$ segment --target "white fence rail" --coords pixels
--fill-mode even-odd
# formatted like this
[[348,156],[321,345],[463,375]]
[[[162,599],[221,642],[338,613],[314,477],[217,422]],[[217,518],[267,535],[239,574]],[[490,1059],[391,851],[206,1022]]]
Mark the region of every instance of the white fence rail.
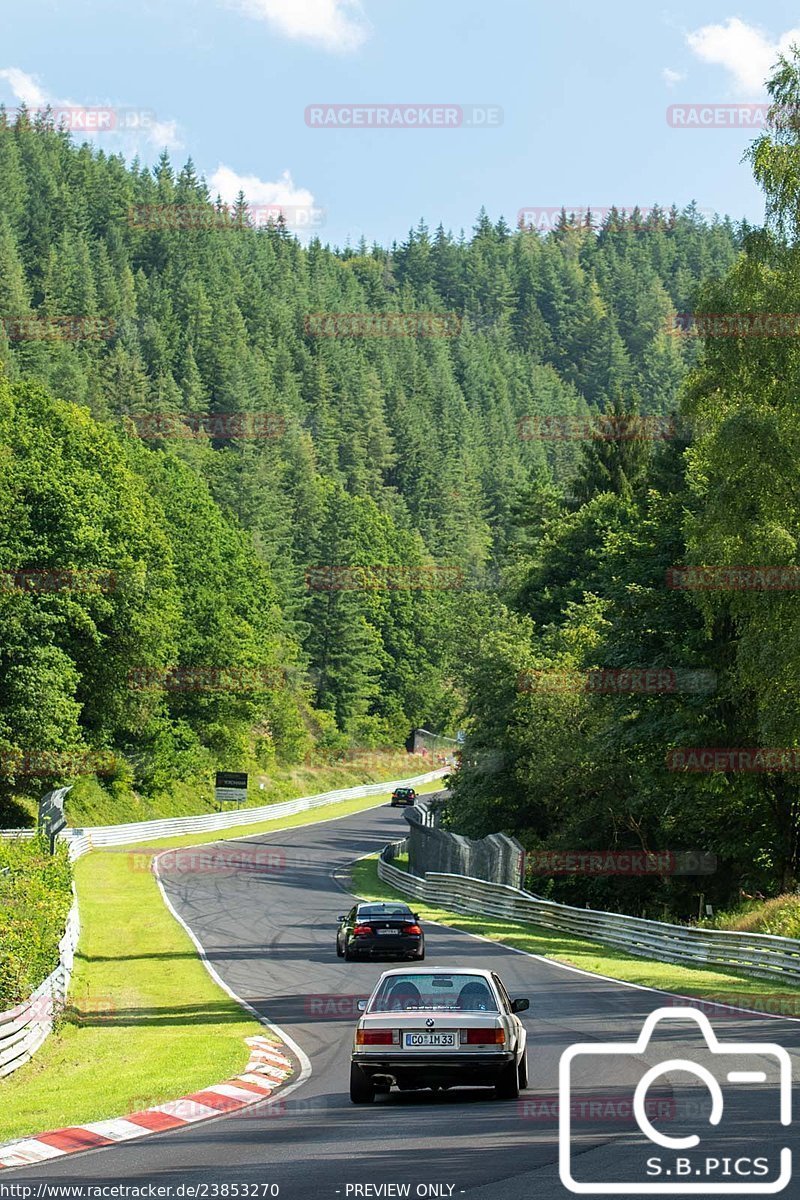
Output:
[[[58,837],[68,843],[70,858],[74,861],[92,849],[143,842],[150,838],[157,839],[199,832],[214,832],[263,822],[352,799],[364,798],[385,793],[402,786],[417,787],[439,779],[449,772],[445,767],[414,778],[364,785],[252,808],[194,816],[145,821],[113,826],[98,826],[65,830]],[[0,830],[1,838],[30,838],[35,835],[33,830]]]
[[8,1011],[0,1014],[0,1078],[9,1075],[30,1060],[52,1030],[54,1022],[63,1010],[65,1005],[79,933],[79,919],[77,902],[74,898],[64,936],[59,944],[59,963],[55,970],[33,993],[27,1000]]
[[795,984],[800,983],[800,941],[777,936],[700,929],[593,910],[576,908],[541,899],[514,887],[451,874],[429,873],[422,877],[415,876],[392,865],[391,859],[407,846],[404,841],[388,845],[381,854],[378,865],[378,878],[405,894],[459,913],[498,916],[522,921],[623,949],[629,954],[662,961],[728,968],[739,973]]
[[198,832],[217,832],[235,827],[256,824],[349,800],[384,794],[402,786],[417,787],[440,778],[448,772],[445,768],[410,779],[364,785],[252,808],[195,816],[147,821],[115,826],[98,826],[64,831],[59,837],[68,841],[70,858],[74,861],[92,849],[145,842],[149,838],[158,839]]
[[[359,786],[255,808],[202,816],[149,821],[117,826],[103,826],[62,831],[58,839],[68,842],[70,859],[74,861],[91,850],[111,846],[142,843],[147,840],[198,832],[213,832],[253,824],[334,804],[341,801],[379,795],[400,786],[417,787],[440,778],[448,772],[444,768],[410,779]],[[54,1021],[65,1006],[79,932],[78,905],[74,900],[64,936],[59,944],[59,965],[28,999],[11,1010],[0,1014],[0,1078],[13,1072],[29,1060],[52,1030]],[[30,830],[10,830],[0,832],[2,838],[31,838],[36,834]]]

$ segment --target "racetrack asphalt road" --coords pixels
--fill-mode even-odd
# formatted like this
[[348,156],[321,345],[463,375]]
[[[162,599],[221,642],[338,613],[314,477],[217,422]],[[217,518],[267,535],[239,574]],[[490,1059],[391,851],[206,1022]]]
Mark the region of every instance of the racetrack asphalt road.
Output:
[[[300,1045],[313,1068],[309,1077],[280,1098],[247,1111],[133,1143],[76,1155],[36,1167],[4,1172],[0,1184],[208,1185],[207,1197],[235,1197],[233,1184],[277,1184],[281,1200],[358,1200],[362,1197],[468,1196],[473,1200],[549,1200],[570,1195],[559,1179],[557,1099],[560,1055],[572,1043],[634,1042],[648,1014],[672,1001],[663,994],[633,988],[575,971],[439,925],[427,925],[427,965],[492,967],[500,974],[512,996],[530,996],[531,1010],[524,1015],[529,1041],[530,1086],[519,1102],[495,1100],[486,1089],[457,1089],[443,1093],[393,1093],[364,1108],[352,1106],[348,1094],[349,1058],[358,997],[367,995],[388,963],[346,963],[334,954],[337,917],[351,906],[340,882],[352,861],[405,834],[403,813],[385,806],[331,821],[202,848],[178,850],[162,861],[162,882],[173,906],[203,945],[209,961],[227,985]],[[712,1067],[723,1061],[704,1052],[698,1030],[688,1022],[667,1030],[643,1052],[574,1063],[573,1169],[576,1179],[606,1184],[627,1181],[637,1196],[649,1194],[640,1184],[683,1180],[679,1157],[690,1163],[697,1195],[712,1195],[705,1181],[726,1186],[730,1194],[757,1196],[761,1169],[773,1180],[780,1147],[792,1147],[800,1174],[800,1142],[794,1128],[782,1129],[778,1121],[777,1076],[766,1050],[754,1059],[767,1082],[724,1086],[726,1106],[718,1131],[708,1127],[708,1091],[675,1067],[648,1096],[648,1115],[667,1136],[703,1135],[699,1151],[664,1150],[645,1139],[630,1116],[635,1084],[651,1064],[681,1057]],[[800,1022],[719,1011],[711,1017],[715,1033],[723,1042],[779,1043],[795,1056],[800,1048]],[[660,1156],[661,1177],[654,1177],[653,1156]],[[753,1055],[738,1067],[753,1070]],[[716,1166],[697,1156],[706,1149]]]

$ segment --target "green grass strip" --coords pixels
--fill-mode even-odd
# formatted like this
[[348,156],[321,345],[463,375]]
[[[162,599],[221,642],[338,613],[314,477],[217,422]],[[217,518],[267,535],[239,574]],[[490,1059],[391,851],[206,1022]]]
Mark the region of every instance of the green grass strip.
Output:
[[[701,1000],[722,1002],[743,1008],[800,1018],[800,989],[783,984],[710,968],[701,968],[661,962],[633,956],[619,949],[588,941],[528,923],[486,916],[457,914],[413,899],[412,904],[422,919],[440,923],[468,933],[480,935],[517,949],[620,981],[677,993]],[[410,899],[380,880],[377,873],[377,855],[357,861],[351,869],[352,890],[359,897],[370,900]]]
[[[94,851],[76,863],[75,876],[81,920],[81,935],[70,992],[70,1009],[66,1019],[27,1065],[0,1083],[0,1143],[64,1126],[120,1116],[187,1094],[241,1073],[247,1063],[246,1036],[268,1033],[217,986],[204,968],[189,937],[164,906],[157,884],[142,856],[164,848],[206,844],[327,821],[386,803],[389,792],[212,834],[196,834],[107,851]],[[442,785],[434,783],[418,790],[434,790]]]

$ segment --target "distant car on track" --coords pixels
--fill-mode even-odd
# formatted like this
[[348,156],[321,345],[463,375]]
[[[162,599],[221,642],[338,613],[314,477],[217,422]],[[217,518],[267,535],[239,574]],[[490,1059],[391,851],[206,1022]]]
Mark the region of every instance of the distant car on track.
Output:
[[457,1086],[493,1086],[498,1099],[516,1099],[528,1083],[526,1031],[517,1014],[529,1008],[528,999],[511,1000],[497,973],[481,969],[399,968],[383,973],[356,1026],[351,1062],[350,1097],[354,1104],[371,1104],[377,1092],[388,1092],[394,1084],[402,1091],[418,1088],[448,1089]]
[[398,787],[393,793],[391,797],[391,807],[412,805],[416,804],[417,794],[413,788],[408,787]]
[[417,916],[404,902],[390,902],[361,903],[353,907],[348,914],[340,916],[336,940],[337,955],[349,961],[365,957],[377,957],[400,956],[421,961],[425,956],[425,937]]

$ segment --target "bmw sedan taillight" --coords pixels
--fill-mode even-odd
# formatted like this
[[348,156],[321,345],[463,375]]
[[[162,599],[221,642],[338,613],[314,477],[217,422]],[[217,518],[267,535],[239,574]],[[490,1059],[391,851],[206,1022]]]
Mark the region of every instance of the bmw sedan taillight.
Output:
[[403,927],[403,933],[407,935],[421,935],[422,931],[420,926],[415,924],[410,925]]
[[399,1031],[390,1029],[378,1029],[374,1030],[364,1029],[358,1029],[356,1033],[356,1045],[386,1045],[399,1044]]
[[475,1045],[475,1044],[486,1045],[497,1045],[505,1043],[505,1031],[501,1028],[470,1028],[460,1030],[460,1040],[461,1044]]
[[353,936],[367,936],[372,934],[373,932],[372,928],[368,925],[360,924],[356,924],[353,930]]

